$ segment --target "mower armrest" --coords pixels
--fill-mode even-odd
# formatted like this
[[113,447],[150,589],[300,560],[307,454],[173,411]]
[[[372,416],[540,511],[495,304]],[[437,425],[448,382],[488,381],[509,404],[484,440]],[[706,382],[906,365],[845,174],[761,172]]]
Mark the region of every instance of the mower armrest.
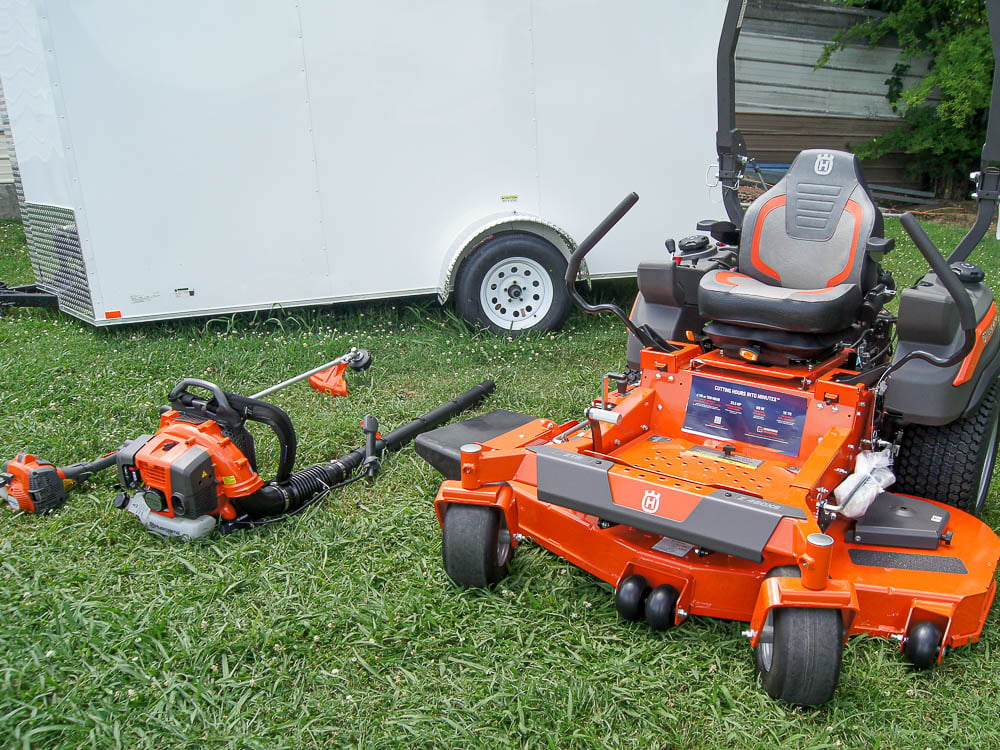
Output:
[[882,260],[883,257],[894,249],[896,239],[892,238],[870,237],[867,242],[866,251],[869,256],[877,262]]
[[717,241],[726,245],[737,246],[740,241],[741,231],[735,224],[729,221],[711,220],[702,220],[697,223],[696,229],[699,231],[707,232]]

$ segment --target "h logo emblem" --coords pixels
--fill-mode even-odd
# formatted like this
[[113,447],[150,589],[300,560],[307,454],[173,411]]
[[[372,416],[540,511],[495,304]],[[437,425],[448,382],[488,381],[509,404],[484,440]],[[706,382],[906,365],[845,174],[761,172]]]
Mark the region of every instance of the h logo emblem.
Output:
[[834,155],[831,153],[821,153],[817,155],[814,167],[814,171],[817,175],[824,176],[828,175],[832,172],[834,164]]
[[651,514],[656,513],[659,507],[661,498],[660,493],[654,490],[646,490],[643,496],[641,506],[643,511]]

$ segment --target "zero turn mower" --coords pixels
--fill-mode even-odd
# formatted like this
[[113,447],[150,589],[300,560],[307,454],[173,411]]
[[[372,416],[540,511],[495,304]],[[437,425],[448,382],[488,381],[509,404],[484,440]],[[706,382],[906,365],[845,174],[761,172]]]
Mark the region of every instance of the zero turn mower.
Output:
[[[1000,538],[977,517],[988,495],[998,440],[1000,348],[995,300],[981,269],[967,260],[994,217],[1000,187],[998,117],[991,117],[981,171],[975,176],[979,213],[975,225],[946,260],[910,214],[901,222],[932,270],[899,294],[898,314],[885,308],[897,288],[879,261],[893,249],[854,155],[833,149],[801,152],[783,179],[743,212],[735,192],[747,158],[742,138],[732,123],[732,87],[721,85],[719,156],[728,220],[700,222],[702,234],[680,240],[669,260],[639,266],[639,296],[630,317],[613,305],[590,306],[574,289],[580,261],[638,199],[633,193],[579,246],[565,276],[571,294],[587,311],[615,313],[630,331],[629,370],[604,377],[603,392],[585,411],[585,420],[562,423],[498,411],[418,437],[417,451],[447,477],[436,497],[446,572],[460,586],[487,587],[504,578],[518,545],[532,540],[614,586],[620,616],[666,630],[694,615],[744,621],[765,692],[792,704],[817,705],[830,700],[838,683],[843,642],[858,633],[898,639],[904,653],[918,669],[936,665],[950,649],[978,641],[995,594]],[[730,79],[742,2],[731,2],[720,47],[720,82]],[[987,3],[995,50],[1000,32],[1000,1]]]

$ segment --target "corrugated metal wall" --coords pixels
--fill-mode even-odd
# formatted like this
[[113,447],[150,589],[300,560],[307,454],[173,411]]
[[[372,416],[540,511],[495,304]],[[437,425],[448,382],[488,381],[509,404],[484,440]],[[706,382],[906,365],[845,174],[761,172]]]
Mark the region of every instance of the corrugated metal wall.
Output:
[[[0,116],[0,185],[13,183],[13,176],[11,166],[10,151],[10,133],[6,122],[6,118]],[[2,82],[0,83],[0,111],[4,110]]]
[[[736,73],[737,124],[745,136],[751,154],[761,163],[787,164],[804,148],[847,148],[892,129],[898,122],[885,97],[886,83],[897,60],[897,49],[888,41],[874,47],[855,45],[836,53],[824,68],[814,69],[825,44],[832,40],[838,31],[877,13],[831,5],[819,0],[750,0],[737,50]],[[869,183],[909,187],[918,187],[905,171],[906,156],[897,154],[864,164]],[[909,81],[914,83],[926,70],[926,63],[914,63]]]

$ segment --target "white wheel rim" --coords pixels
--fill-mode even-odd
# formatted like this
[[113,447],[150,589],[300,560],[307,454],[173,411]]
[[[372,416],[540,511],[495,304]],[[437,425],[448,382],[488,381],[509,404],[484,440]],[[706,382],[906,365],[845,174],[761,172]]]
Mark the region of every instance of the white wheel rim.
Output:
[[524,257],[511,257],[496,263],[485,275],[480,288],[480,302],[482,310],[491,323],[505,330],[522,330],[536,325],[548,312],[552,305],[554,293],[552,280],[542,265],[535,261]]

